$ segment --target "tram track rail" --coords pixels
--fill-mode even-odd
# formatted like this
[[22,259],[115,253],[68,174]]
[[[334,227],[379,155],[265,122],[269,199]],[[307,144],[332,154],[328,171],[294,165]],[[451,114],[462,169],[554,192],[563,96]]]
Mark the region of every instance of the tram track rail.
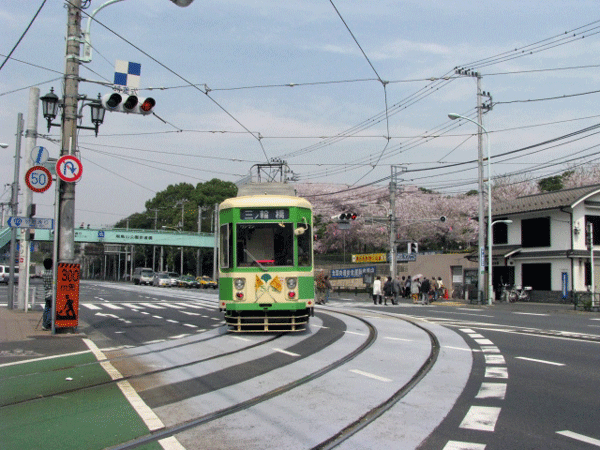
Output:
[[[168,438],[216,420],[248,409],[254,406],[295,389],[343,366],[364,352],[373,345],[378,336],[377,329],[371,322],[362,317],[363,313],[354,313],[335,311],[335,313],[354,318],[364,323],[369,330],[369,334],[363,343],[352,352],[322,368],[299,379],[273,389],[265,393],[223,409],[191,419],[181,423],[167,427],[126,443],[111,447],[106,450],[126,450],[133,449],[151,442]],[[436,362],[440,349],[439,341],[433,332],[409,319],[393,315],[381,314],[407,322],[425,332],[431,341],[430,352],[424,363],[410,379],[387,399],[371,409],[330,437],[312,448],[313,450],[332,449],[376,420],[408,394],[429,372]]]

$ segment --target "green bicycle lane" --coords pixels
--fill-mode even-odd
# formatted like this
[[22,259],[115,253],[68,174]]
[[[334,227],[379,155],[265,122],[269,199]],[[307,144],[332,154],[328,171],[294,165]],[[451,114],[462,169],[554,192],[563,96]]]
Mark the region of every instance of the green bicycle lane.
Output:
[[[74,449],[95,450],[113,446],[149,434],[149,427],[126,397],[123,391],[107,371],[106,366],[101,365],[96,354],[90,350],[0,366],[0,450],[51,449],[63,450]],[[158,443],[154,442],[137,448],[145,450],[156,450],[164,448]]]

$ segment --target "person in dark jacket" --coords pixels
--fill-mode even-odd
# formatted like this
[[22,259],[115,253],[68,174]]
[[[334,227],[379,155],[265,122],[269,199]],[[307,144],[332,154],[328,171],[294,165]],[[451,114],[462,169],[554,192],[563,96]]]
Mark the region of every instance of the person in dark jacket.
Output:
[[424,304],[428,304],[429,302],[429,293],[431,286],[430,281],[426,278],[424,278],[423,283],[422,281],[420,290],[421,294],[422,302]]
[[389,298],[393,304],[393,282],[391,277],[387,277],[387,279],[383,286],[384,304],[387,305],[387,302]]

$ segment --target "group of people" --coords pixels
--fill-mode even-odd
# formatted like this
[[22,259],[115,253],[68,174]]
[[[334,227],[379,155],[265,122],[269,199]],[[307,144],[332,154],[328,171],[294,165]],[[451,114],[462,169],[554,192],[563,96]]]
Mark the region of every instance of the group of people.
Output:
[[445,288],[441,277],[433,277],[430,279],[424,276],[422,282],[420,277],[413,280],[411,277],[398,277],[394,279],[389,275],[385,281],[382,281],[381,277],[377,276],[373,284],[373,300],[374,304],[382,304],[387,305],[388,299],[392,305],[398,305],[398,297],[407,298],[412,298],[414,304],[420,302],[423,304],[427,304],[440,298],[443,294]]

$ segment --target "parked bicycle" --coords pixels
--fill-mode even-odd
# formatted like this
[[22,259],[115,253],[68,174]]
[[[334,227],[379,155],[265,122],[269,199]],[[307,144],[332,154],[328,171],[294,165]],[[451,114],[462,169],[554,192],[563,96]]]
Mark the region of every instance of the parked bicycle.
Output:
[[504,297],[504,291],[503,294],[503,298],[507,298],[508,302],[525,301],[530,301],[530,292],[533,288],[529,286],[524,287],[515,285],[510,288],[507,292],[506,297]]

